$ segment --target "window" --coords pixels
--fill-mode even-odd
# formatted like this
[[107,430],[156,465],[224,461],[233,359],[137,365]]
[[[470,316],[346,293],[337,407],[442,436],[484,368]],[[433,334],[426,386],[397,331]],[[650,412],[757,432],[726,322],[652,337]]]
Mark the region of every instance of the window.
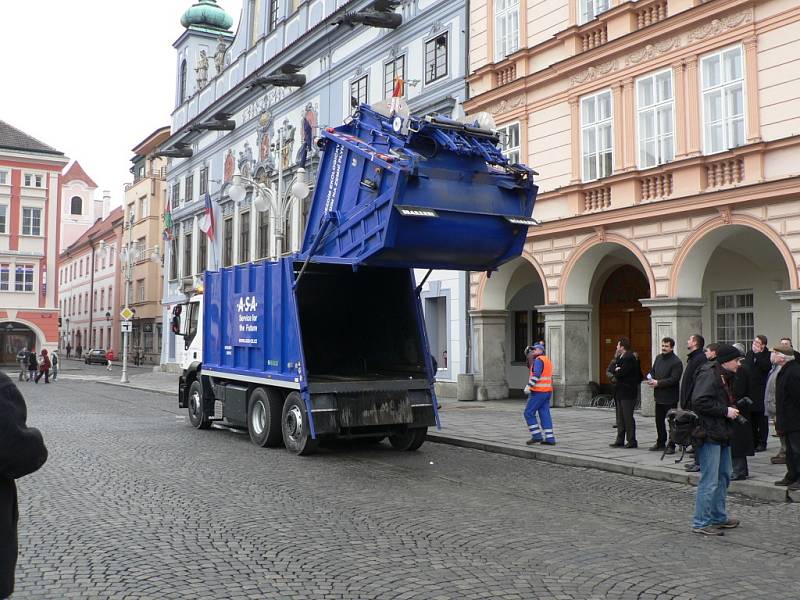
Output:
[[497,0],[495,6],[495,28],[494,32],[495,40],[495,60],[498,61],[502,60],[507,56],[515,52],[519,49],[519,0]]
[[207,167],[200,168],[199,181],[199,194],[201,199],[205,197],[205,196],[208,191],[208,175],[209,171]]
[[170,269],[169,280],[176,280],[178,277],[178,262],[179,258],[178,249],[178,240],[177,236],[173,236],[170,242]]
[[232,217],[229,217],[224,220],[223,241],[223,266],[227,267],[232,265],[233,256],[232,255],[233,233],[233,221]]
[[17,264],[15,270],[15,291],[20,292],[34,292],[34,265],[30,264]]
[[197,266],[196,273],[202,273],[206,270],[207,266],[208,242],[208,236],[201,232],[198,238],[198,245]]
[[9,286],[10,264],[6,263],[2,263],[0,266],[0,291],[9,291]]
[[543,339],[545,334],[544,315],[535,310],[533,311],[514,311],[514,362],[519,362],[526,363],[526,357],[523,351],[526,347]]
[[8,209],[7,205],[0,205],[0,233],[7,233],[7,224],[6,226],[7,219]]
[[269,253],[269,212],[259,212],[258,225],[258,253],[257,258],[266,258]]
[[609,90],[581,99],[582,155],[583,181],[590,181],[611,175],[612,171],[612,98]]
[[519,123],[514,123],[499,127],[497,131],[500,135],[500,143],[503,154],[513,163],[520,163],[520,136]]
[[105,289],[101,289],[100,292],[100,302],[99,309],[102,310],[105,308]]
[[139,279],[136,283],[136,302],[145,302],[145,279]]
[[744,291],[724,292],[714,294],[715,326],[716,335],[715,340],[719,343],[733,344],[739,342],[749,348],[749,343],[754,337],[754,301],[752,289]]
[[253,0],[250,2],[251,10],[251,33],[250,44],[253,45],[258,40],[261,24],[261,16],[262,0]]
[[23,207],[22,235],[37,236],[41,236],[41,216],[42,210],[38,208]]
[[93,311],[91,312],[97,312],[98,308],[98,302],[97,304],[98,296],[98,292],[96,289],[93,294],[93,302],[92,307],[93,305]]
[[350,88],[351,106],[355,108],[360,105],[368,103],[368,75],[364,75],[350,83]]
[[404,55],[384,64],[384,98],[390,98],[392,95],[396,78],[405,79],[405,57]]
[[145,256],[146,252],[146,237],[138,237],[135,244],[134,249],[135,262],[144,261],[147,257]]
[[139,217],[142,219],[148,217],[149,211],[149,198],[146,196],[144,196],[139,199]]
[[84,295],[84,314],[88,314],[89,310],[89,294],[87,291]]
[[184,201],[188,203],[194,201],[194,194],[193,196],[194,188],[194,175],[188,175],[185,179],[185,194]]
[[274,31],[277,25],[278,13],[278,7],[279,3],[278,0],[269,0],[269,30],[270,32]]
[[192,230],[190,226],[184,235],[183,262],[183,266],[182,273],[184,277],[190,276],[193,274],[192,263],[192,255],[193,247],[192,249],[193,239]]
[[707,155],[744,145],[744,99],[743,62],[741,46],[701,58],[704,136],[704,148]]
[[240,213],[239,230],[239,262],[242,263],[249,261],[250,257],[249,241],[250,239],[250,215],[249,211]]
[[113,306],[112,303],[112,293],[113,287],[110,286],[108,289],[108,309],[111,310]]
[[0,170],[0,185],[7,185],[8,183],[8,171],[2,170]]
[[70,214],[77,215],[82,215],[82,198],[78,196],[72,196],[71,201]]
[[114,259],[116,252],[116,248],[113,244],[110,248],[108,257],[109,259],[109,267],[113,267],[114,263]]
[[34,187],[39,188],[43,187],[43,176],[40,174],[24,174],[24,186],[29,187]]
[[180,65],[179,84],[179,97],[178,102],[179,104],[184,102],[186,98],[187,78],[187,65],[186,60],[183,60]]
[[674,133],[672,74],[670,69],[641,79],[637,81],[638,130],[639,156],[639,167],[643,169],[666,163],[672,161],[674,157]]
[[180,182],[175,182],[172,187],[171,200],[171,207],[174,209],[178,207],[180,200]]
[[428,84],[447,76],[448,72],[448,33],[443,33],[425,43],[425,83]]
[[609,10],[609,0],[579,0],[580,6],[580,24],[583,24],[596,18],[600,14],[608,10]]

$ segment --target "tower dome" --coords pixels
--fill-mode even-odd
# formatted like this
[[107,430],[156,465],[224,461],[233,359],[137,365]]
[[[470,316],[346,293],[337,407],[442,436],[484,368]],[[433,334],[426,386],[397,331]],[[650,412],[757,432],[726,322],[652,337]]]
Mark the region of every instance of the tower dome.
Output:
[[200,0],[184,12],[181,18],[181,23],[185,28],[195,27],[223,31],[228,31],[233,23],[232,18],[217,4],[216,0]]

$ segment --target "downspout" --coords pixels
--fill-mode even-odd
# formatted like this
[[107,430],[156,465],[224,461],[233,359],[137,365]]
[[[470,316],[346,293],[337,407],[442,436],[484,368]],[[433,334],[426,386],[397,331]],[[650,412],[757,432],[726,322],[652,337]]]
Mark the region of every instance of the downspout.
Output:
[[90,344],[89,345],[91,349],[95,346],[95,341],[93,331],[93,323],[94,301],[93,292],[94,294],[95,264],[95,251],[94,240],[90,240],[92,250],[91,259],[90,291],[89,298],[90,307],[89,310],[89,328],[88,332]]

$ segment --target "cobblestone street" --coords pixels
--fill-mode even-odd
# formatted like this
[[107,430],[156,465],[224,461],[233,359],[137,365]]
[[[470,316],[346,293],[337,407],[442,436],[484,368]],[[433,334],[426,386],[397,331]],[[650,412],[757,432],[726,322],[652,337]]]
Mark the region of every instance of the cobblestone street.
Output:
[[102,598],[471,599],[619,599],[796,598],[796,574],[800,568],[800,506],[729,497],[730,515],[742,518],[742,527],[710,540],[689,532],[694,490],[688,486],[426,443],[417,453],[399,453],[387,446],[341,445],[307,458],[252,445],[247,435],[223,430],[192,430],[173,397],[66,378],[54,385],[20,384],[29,406],[29,424],[41,428],[51,455],[43,470],[20,481],[20,552],[15,599]]

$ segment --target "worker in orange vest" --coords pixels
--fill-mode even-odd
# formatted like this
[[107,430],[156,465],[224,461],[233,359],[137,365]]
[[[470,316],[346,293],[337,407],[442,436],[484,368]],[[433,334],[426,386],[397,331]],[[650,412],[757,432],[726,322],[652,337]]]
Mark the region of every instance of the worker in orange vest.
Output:
[[528,384],[524,390],[529,396],[524,415],[532,438],[525,443],[529,445],[540,443],[551,446],[556,444],[550,412],[550,402],[553,390],[552,383],[553,366],[551,361],[545,354],[545,347],[538,343],[525,349],[525,353],[530,369],[530,376]]

